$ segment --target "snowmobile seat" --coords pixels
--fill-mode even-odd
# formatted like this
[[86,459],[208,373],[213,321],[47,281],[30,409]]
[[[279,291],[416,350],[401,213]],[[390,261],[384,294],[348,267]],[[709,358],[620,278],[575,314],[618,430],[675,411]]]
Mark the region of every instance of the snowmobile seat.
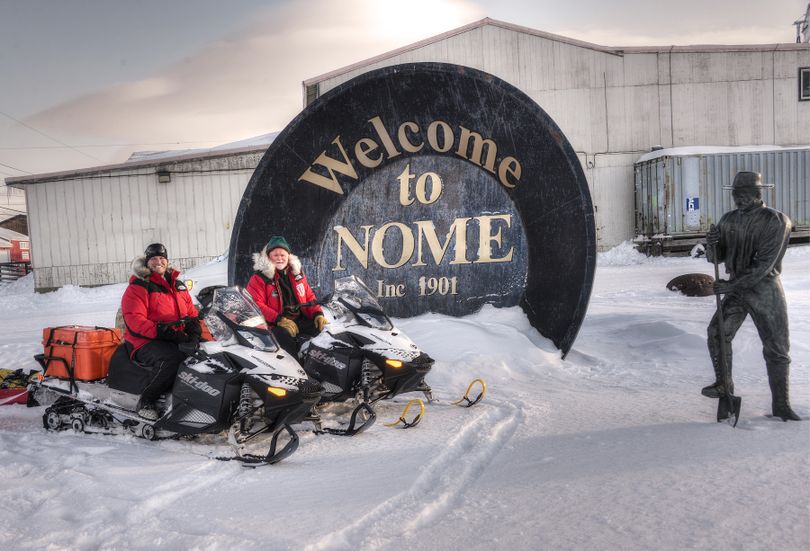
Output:
[[111,359],[107,381],[109,388],[132,394],[140,395],[146,387],[151,379],[153,367],[131,359],[132,349],[132,345],[125,340],[114,352]]

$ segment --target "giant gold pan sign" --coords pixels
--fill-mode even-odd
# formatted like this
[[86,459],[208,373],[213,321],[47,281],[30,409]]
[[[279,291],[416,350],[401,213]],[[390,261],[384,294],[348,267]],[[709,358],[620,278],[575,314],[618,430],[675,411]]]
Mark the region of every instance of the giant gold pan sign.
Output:
[[292,121],[269,148],[245,191],[232,232],[229,282],[243,285],[251,274],[250,254],[259,250],[270,235],[284,235],[302,259],[310,281],[327,293],[334,277],[355,273],[375,292],[390,315],[403,317],[431,311],[463,316],[487,304],[523,307],[534,326],[566,353],[573,342],[586,310],[595,267],[595,233],[592,208],[582,168],[564,136],[542,109],[514,87],[490,75],[467,68],[442,64],[410,64],[368,72],[325,94]]

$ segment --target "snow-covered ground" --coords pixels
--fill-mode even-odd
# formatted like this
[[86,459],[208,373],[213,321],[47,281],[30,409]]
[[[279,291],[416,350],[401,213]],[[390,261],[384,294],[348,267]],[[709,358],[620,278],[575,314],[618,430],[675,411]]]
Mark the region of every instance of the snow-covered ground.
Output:
[[[45,432],[41,423],[42,408],[0,407],[0,515],[2,549],[600,549],[810,549],[810,421],[785,423],[770,418],[770,395],[759,341],[749,320],[734,341],[735,382],[744,403],[738,428],[714,421],[716,401],[701,397],[698,390],[713,379],[705,346],[705,328],[715,308],[714,297],[689,298],[664,288],[671,277],[690,272],[713,273],[707,261],[689,258],[647,259],[625,245],[600,256],[588,314],[567,360],[529,325],[520,309],[487,309],[461,319],[432,314],[396,321],[437,362],[428,379],[441,403],[429,406],[423,423],[411,430],[387,428],[380,422],[354,439],[303,433],[298,453],[276,465],[252,470],[206,457],[218,440],[149,442],[132,437]],[[124,285],[87,289],[69,287],[51,294],[35,295],[28,280],[0,288],[0,368],[34,367],[43,327],[63,324],[112,325]],[[783,280],[788,300],[792,343],[792,403],[799,415],[810,419],[810,246],[790,248],[785,259]],[[449,405],[475,376],[486,378],[489,392],[484,401],[470,410]],[[378,407],[381,421],[395,420],[406,400]]]

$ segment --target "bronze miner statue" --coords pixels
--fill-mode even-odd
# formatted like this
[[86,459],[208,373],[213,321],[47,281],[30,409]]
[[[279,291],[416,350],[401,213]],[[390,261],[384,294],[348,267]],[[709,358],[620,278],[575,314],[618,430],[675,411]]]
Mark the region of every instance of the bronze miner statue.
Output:
[[[784,213],[766,206],[762,199],[762,189],[773,185],[763,185],[761,175],[755,172],[737,172],[731,190],[736,209],[724,214],[717,225],[711,227],[706,238],[707,261],[724,263],[728,279],[714,282],[714,294],[724,296],[708,327],[708,347],[716,378],[714,383],[702,389],[702,394],[707,397],[722,398],[735,392],[731,376],[732,340],[749,313],[761,339],[772,396],[772,414],[785,421],[801,419],[790,407],[788,392],[789,382],[789,335],[786,302],[780,278],[781,263],[788,244],[792,223]],[[723,369],[723,359],[727,367],[727,374]],[[723,339],[723,351],[719,349]]]

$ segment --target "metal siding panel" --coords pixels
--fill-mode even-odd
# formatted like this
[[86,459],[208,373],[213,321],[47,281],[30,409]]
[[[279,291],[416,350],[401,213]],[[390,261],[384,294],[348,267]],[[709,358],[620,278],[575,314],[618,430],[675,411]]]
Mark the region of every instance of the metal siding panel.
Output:
[[633,211],[634,197],[634,187],[627,184],[633,180],[631,164],[634,155],[622,154],[618,155],[598,155],[594,157],[593,167],[587,171],[591,177],[592,183],[592,194],[595,206],[595,217],[598,228],[598,246],[600,250],[607,250],[633,237],[634,221]]
[[78,180],[71,186],[73,190],[72,199],[77,216],[71,225],[75,227],[76,234],[77,257],[73,260],[82,265],[87,265],[89,261],[90,233],[87,229],[87,222],[92,219],[93,214],[88,207],[89,194],[85,193],[85,180]]
[[[52,213],[55,223],[49,227],[49,239],[53,245],[51,251],[53,262],[53,266],[60,267],[69,262],[69,257],[70,237],[67,231],[67,214],[64,208],[65,196],[64,192],[65,186],[63,182],[57,182],[49,185],[50,198],[49,205],[49,211]],[[62,281],[64,272],[57,269],[57,280]]]
[[608,82],[608,85],[635,86],[658,85],[658,56],[654,53],[647,54],[630,54],[625,56],[622,63],[619,68],[622,79],[622,82]]
[[548,40],[530,35],[520,35],[518,42],[518,55],[520,67],[521,81],[521,88],[529,94],[536,91],[553,89],[553,77],[555,70],[555,61],[553,48]]
[[[47,208],[47,204],[44,197],[44,186],[37,185],[35,186],[26,186],[26,199],[28,207],[28,220],[31,242],[32,264],[35,270],[41,267],[43,268],[49,265],[48,261],[46,232]],[[38,276],[35,273],[35,284]]]
[[483,70],[499,77],[513,84],[520,82],[520,67],[517,44],[518,44],[517,34],[502,28],[490,26],[484,26],[482,37],[483,59]]
[[[112,235],[113,221],[113,211],[112,207],[113,201],[113,195],[110,188],[109,179],[105,182],[99,178],[97,190],[101,200],[102,208],[100,220],[101,241],[103,245],[100,251],[99,258],[99,262],[103,263],[109,261],[114,242],[114,236]],[[119,242],[118,247],[122,246]]]

